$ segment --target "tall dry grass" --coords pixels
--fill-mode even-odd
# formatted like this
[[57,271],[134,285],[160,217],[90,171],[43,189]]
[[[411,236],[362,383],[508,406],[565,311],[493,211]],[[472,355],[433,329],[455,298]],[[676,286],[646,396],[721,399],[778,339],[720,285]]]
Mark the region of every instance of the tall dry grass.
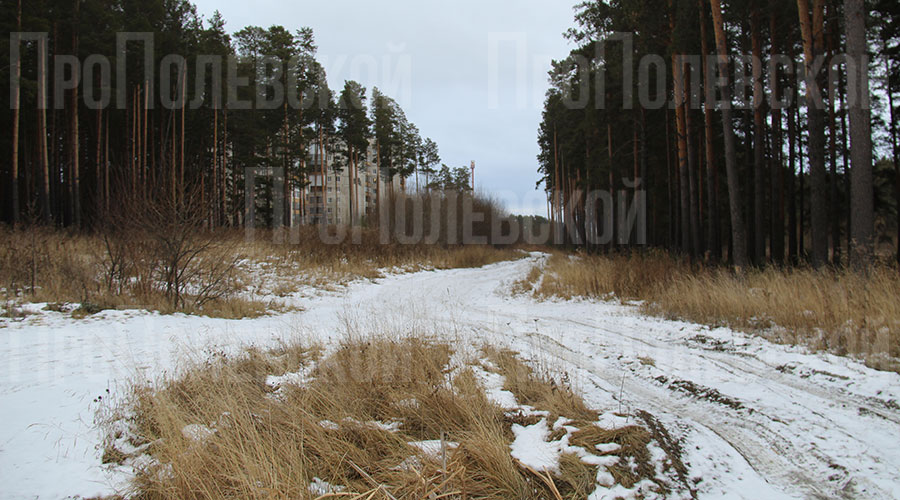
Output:
[[153,238],[131,232],[80,233],[33,227],[13,230],[0,226],[0,290],[3,314],[12,315],[21,302],[73,303],[82,305],[81,314],[107,309],[138,308],[170,313],[179,312],[234,319],[254,317],[286,309],[285,302],[272,300],[268,295],[287,296],[304,286],[333,287],[356,279],[381,277],[385,269],[400,272],[439,268],[478,267],[500,261],[521,258],[524,254],[513,249],[479,245],[454,246],[382,244],[376,230],[361,230],[358,239],[348,238],[337,244],[324,243],[316,227],[299,230],[295,241],[284,237],[281,243],[271,231],[257,230],[253,239],[248,239],[242,230],[221,230],[214,233],[196,232],[203,244],[185,247],[198,252],[196,258],[183,268],[183,295],[174,301],[166,286],[166,254],[154,251]]
[[878,266],[864,274],[848,270],[776,269],[752,270],[741,276],[719,268],[693,268],[683,262],[659,253],[650,253],[645,255],[621,256],[570,256],[556,253],[549,259],[546,266],[515,285],[517,290],[529,292],[540,298],[559,297],[567,299],[577,297],[644,301],[643,310],[652,314],[717,326],[726,326],[760,334],[777,342],[805,345],[811,349],[861,357],[874,368],[900,370],[900,275],[894,267]]
[[[105,418],[109,432],[105,458],[111,463],[130,463],[144,453],[128,495],[144,499],[282,498],[457,499],[584,499],[596,488],[597,466],[588,465],[572,454],[562,457],[559,474],[539,474],[519,464],[510,454],[513,423],[527,424],[521,415],[506,412],[488,399],[472,368],[482,369],[476,357],[464,362],[471,365],[451,365],[451,357],[460,359],[447,343],[413,337],[348,341],[329,354],[316,347],[289,346],[271,352],[249,351],[240,357],[203,361],[187,366],[181,376],[148,386],[137,386],[132,396]],[[531,372],[511,352],[488,350],[509,382],[505,388],[553,415],[569,416],[583,428],[572,436],[589,453],[597,453],[597,443],[621,443],[621,471],[612,471],[626,488],[643,479],[656,479],[655,468],[647,463],[643,475],[630,457],[649,459],[650,431],[636,426],[609,433],[593,431],[596,415],[564,384]],[[298,384],[274,387],[267,375],[302,373]],[[336,487],[333,497],[309,487],[319,479]],[[424,452],[411,442],[437,442],[434,453]]]
[[815,350],[823,350],[842,355],[858,355],[867,359],[872,366],[890,369],[900,368],[896,361],[900,356],[900,276],[894,268],[876,268],[865,275],[849,271],[781,270],[771,269],[751,272],[741,279],[725,271],[711,271],[696,275],[682,275],[655,291],[647,310],[702,323],[722,324],[750,331],[762,331],[768,337],[780,342],[805,345]]

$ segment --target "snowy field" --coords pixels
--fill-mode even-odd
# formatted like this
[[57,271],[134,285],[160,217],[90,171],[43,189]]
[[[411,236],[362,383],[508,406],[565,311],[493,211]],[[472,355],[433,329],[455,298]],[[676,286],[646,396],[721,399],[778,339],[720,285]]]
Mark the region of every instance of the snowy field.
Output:
[[233,321],[132,311],[107,311],[80,321],[33,304],[25,321],[0,323],[0,499],[51,499],[114,493],[128,478],[120,472],[107,470],[101,463],[100,435],[94,423],[96,410],[126,387],[129,380],[171,373],[182,354],[209,355],[250,345],[266,346],[296,337],[337,340],[350,331],[444,331],[458,342],[487,342],[516,349],[524,358],[567,374],[592,408],[631,414],[644,410],[654,415],[682,445],[685,462],[702,498],[900,498],[900,374],[874,371],[852,360],[776,345],[742,333],[641,316],[634,307],[592,301],[542,302],[510,294],[510,285],[545,257],[535,254],[526,259],[479,268],[396,275],[373,282],[357,282],[340,291],[298,296],[294,302],[302,311],[260,319]]

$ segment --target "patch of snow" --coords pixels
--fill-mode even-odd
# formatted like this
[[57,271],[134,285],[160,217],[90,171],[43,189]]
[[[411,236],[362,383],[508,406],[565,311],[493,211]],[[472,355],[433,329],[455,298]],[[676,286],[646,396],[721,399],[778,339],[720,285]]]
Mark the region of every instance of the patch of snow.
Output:
[[322,420],[317,424],[321,427],[327,430],[336,431],[340,429],[339,425],[331,421],[327,420]]
[[550,472],[557,473],[559,470],[560,442],[547,442],[551,433],[545,418],[537,423],[529,426],[522,426],[518,424],[513,424],[512,429],[515,438],[510,447],[512,457],[539,472]]
[[657,487],[656,484],[648,480],[644,480],[639,482],[630,489],[620,485],[603,486],[598,477],[598,484],[602,485],[588,497],[588,500],[633,500],[640,499],[645,500],[660,498],[664,498],[655,491]]
[[630,421],[629,417],[617,415],[610,412],[608,412],[601,415],[595,425],[605,430],[618,430],[635,424]]
[[212,437],[217,431],[206,426],[198,424],[189,424],[182,428],[181,432],[184,437],[196,443],[204,443]]
[[315,368],[315,363],[310,363],[296,372],[286,373],[280,376],[269,375],[266,379],[266,385],[276,390],[284,386],[289,385],[299,387],[303,387],[315,379],[311,375]]
[[339,486],[333,485],[316,477],[314,477],[308,488],[309,493],[313,498],[336,493],[341,493],[347,489],[343,486]]
[[505,410],[518,409],[519,405],[514,394],[511,392],[503,389],[505,382],[505,377],[499,374],[485,370],[476,366],[471,366],[471,369],[481,385],[488,400]]
[[621,449],[621,445],[614,443],[608,443],[606,444],[599,444],[594,447],[599,451],[604,454],[614,453]]
[[[394,433],[398,432],[402,424],[400,421],[394,421],[386,423],[378,421],[374,421],[362,422],[351,417],[347,417],[342,420],[345,423],[360,427],[376,430]],[[319,425],[322,425],[321,421]]]
[[[424,441],[417,441],[407,442],[411,446],[417,448],[421,451],[424,456],[435,460],[440,458],[442,453],[442,440],[426,440]],[[459,443],[448,441],[444,441],[443,444],[446,450],[456,449],[459,445]]]

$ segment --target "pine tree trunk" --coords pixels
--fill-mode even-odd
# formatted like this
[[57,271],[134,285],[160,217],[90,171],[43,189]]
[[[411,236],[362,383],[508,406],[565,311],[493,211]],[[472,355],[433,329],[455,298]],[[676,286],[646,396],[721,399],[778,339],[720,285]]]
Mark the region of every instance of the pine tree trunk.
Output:
[[94,217],[97,218],[102,211],[103,202],[102,179],[101,175],[102,165],[102,129],[103,123],[102,108],[98,107],[97,112],[96,146],[95,159],[96,160],[94,177],[95,179],[94,194]]
[[[223,128],[222,151],[222,163],[221,190],[221,195],[220,199],[221,207],[221,223],[225,225],[227,217],[227,177],[226,179],[228,164],[228,116],[227,107],[223,109]],[[235,172],[233,179],[232,194],[236,188],[236,169],[232,167]],[[231,225],[236,225],[233,219]]]
[[131,126],[131,139],[129,143],[128,152],[130,167],[130,174],[129,181],[131,184],[131,194],[133,198],[135,185],[135,176],[136,172],[135,168],[135,164],[137,152],[137,141],[136,137],[137,129],[137,89],[135,89],[132,94],[132,104],[129,110]]
[[751,32],[753,87],[753,134],[754,210],[754,243],[753,260],[756,265],[761,266],[766,262],[767,225],[766,216],[766,205],[765,144],[766,132],[764,118],[764,94],[762,62],[762,46],[760,30],[760,7],[754,0],[750,20]]
[[319,127],[318,141],[319,157],[321,181],[321,190],[322,194],[321,203],[322,216],[321,220],[323,225],[327,225],[327,190],[325,162],[325,149],[323,139],[323,132],[321,127]]
[[704,97],[704,127],[707,185],[707,217],[708,221],[706,234],[708,259],[714,262],[719,261],[721,256],[721,248],[718,236],[720,232],[719,225],[718,202],[716,195],[718,169],[715,154],[713,123],[713,112],[715,97],[715,88],[709,83],[712,81],[707,57],[709,54],[706,13],[703,0],[699,0],[702,62]]
[[851,188],[850,162],[849,155],[849,136],[847,120],[846,101],[846,90],[843,78],[839,80],[839,101],[842,112],[840,114],[841,140],[841,150],[842,166],[844,174],[844,194],[847,201],[844,213],[839,215],[845,218],[847,226],[846,232],[847,236],[847,251],[849,260],[850,244],[850,236],[852,229],[852,207],[850,201],[852,197]]
[[[562,232],[562,241],[563,245],[569,245],[568,222],[568,208],[567,204],[568,198],[568,179],[566,159],[564,152],[560,155],[560,172],[561,176],[559,180],[561,197],[560,198],[560,209],[561,213],[560,220]],[[616,241],[616,236],[614,236],[614,241]],[[614,188],[611,192],[615,193]]]
[[[77,84],[72,90],[72,113],[73,121],[72,144],[73,159],[72,164],[73,172],[73,189],[74,193],[73,204],[74,222],[75,226],[80,228],[82,224],[82,210],[80,182],[80,142],[79,119],[79,93]],[[78,26],[80,10],[80,0],[75,0],[75,16],[73,30],[73,53],[77,59],[79,53],[79,41]]]
[[680,200],[680,210],[681,232],[680,237],[681,249],[693,259],[694,255],[691,218],[691,203],[689,173],[689,166],[687,142],[687,134],[685,122],[684,87],[684,69],[681,54],[673,54],[673,76],[675,99],[675,109],[677,156],[676,167],[677,168]]
[[612,137],[612,126],[611,121],[607,120],[607,144],[609,164],[609,189],[613,202],[609,208],[611,213],[605,218],[612,223],[611,227],[613,238],[610,240],[609,249],[611,253],[614,249],[617,242],[617,234],[616,213],[615,196],[616,190],[614,168],[614,155]]
[[78,92],[77,87],[72,90],[71,128],[70,135],[71,168],[70,173],[71,180],[70,187],[72,223],[77,227],[81,227],[80,190],[80,153],[78,105]]
[[284,101],[283,108],[284,118],[283,131],[284,135],[283,146],[284,150],[283,157],[284,166],[283,179],[283,209],[284,213],[283,222],[284,227],[291,227],[292,223],[291,183],[290,182],[290,163],[289,152],[290,144],[287,100]]
[[[181,133],[180,150],[179,173],[179,185],[178,200],[181,205],[184,205],[185,189],[185,142],[186,138],[185,119],[187,105],[186,98],[186,91],[187,69],[185,64],[182,74],[181,97]],[[146,130],[143,132],[146,134]]]
[[173,207],[177,207],[177,168],[176,153],[177,149],[176,124],[176,117],[174,108],[171,112],[171,142],[170,175],[169,184],[170,182],[170,190],[171,202]]
[[141,117],[142,123],[141,128],[140,169],[139,173],[141,182],[140,191],[146,198],[150,184],[147,181],[147,156],[148,144],[147,137],[148,133],[149,95],[150,82],[145,82],[142,89],[143,93],[143,107],[141,111]]
[[155,190],[158,187],[156,182],[158,173],[157,158],[163,156],[164,152],[161,145],[162,141],[157,140],[158,118],[158,114],[155,113],[151,116],[154,116],[149,127],[150,141],[148,144],[148,149],[150,156],[150,166],[148,175],[149,177],[145,191],[149,191],[151,189]]
[[822,93],[818,83],[821,79],[816,75],[812,74],[816,57],[823,54],[824,0],[813,0],[813,13],[810,19],[808,0],[797,0],[806,63],[809,142],[809,161],[811,184],[811,193],[810,197],[812,261],[813,266],[819,268],[828,262],[828,207],[827,174],[825,163],[825,116],[821,101]]
[[376,166],[375,170],[376,174],[376,205],[375,210],[376,220],[380,225],[381,189],[380,190],[381,182],[381,166],[380,143],[376,141]]
[[348,188],[349,200],[348,204],[349,226],[352,227],[355,225],[355,219],[356,215],[354,210],[354,206],[356,201],[355,171],[356,163],[356,153],[353,146],[349,146],[348,173]]
[[788,148],[789,160],[787,184],[788,238],[788,256],[790,264],[797,265],[799,262],[798,255],[799,255],[797,231],[796,176],[796,151],[795,146],[797,138],[797,127],[794,110],[790,107],[787,111],[788,143]]
[[678,246],[678,240],[677,242],[679,213],[677,205],[677,195],[673,193],[676,185],[676,181],[673,174],[671,152],[672,148],[671,141],[671,135],[669,113],[668,106],[665,109],[666,145],[667,186],[668,208],[668,246],[670,250],[675,250]]
[[855,268],[866,268],[873,260],[874,248],[873,156],[871,133],[871,111],[869,107],[868,60],[866,37],[866,12],[864,0],[845,0],[844,7],[846,22],[847,51],[850,62],[848,66],[848,79],[850,83],[848,97],[848,106],[850,118],[852,195],[851,203],[852,207],[851,262]]
[[[886,64],[887,84],[890,124],[889,125],[892,150],[892,154],[895,170],[895,181],[894,192],[897,211],[897,252],[896,256],[898,264],[900,264],[900,146],[898,142],[896,120],[896,111],[894,101],[895,80],[894,79],[892,59],[889,57],[885,57]],[[888,50],[885,45],[885,52]]]
[[110,197],[109,161],[109,113],[105,124],[103,164],[103,193],[104,207],[103,205],[104,215],[107,215],[109,211]]
[[[774,262],[779,265],[784,264],[785,250],[784,223],[785,213],[784,168],[782,116],[782,111],[779,106],[772,106],[772,160],[770,164],[771,208],[770,255]],[[778,54],[780,47],[780,39],[777,34],[776,16],[770,14],[770,35],[772,39],[770,55],[773,61]],[[772,93],[776,102],[780,102],[783,94],[778,76],[776,73],[772,79]],[[773,8],[777,0],[773,0],[771,4]]]
[[[20,218],[19,183],[19,138],[20,116],[21,92],[21,56],[16,61],[14,69],[15,75],[15,86],[13,100],[13,112],[12,151],[11,176],[11,220],[14,225],[18,224]],[[17,33],[22,31],[22,13],[21,0],[18,0],[17,15]],[[18,33],[13,40],[17,47],[21,47]]]
[[556,128],[554,125],[554,168],[553,191],[553,210],[556,223],[554,226],[554,243],[559,244],[560,224],[561,220],[560,215],[560,195],[559,188],[561,180],[560,176],[558,138]]
[[[829,139],[828,147],[830,167],[829,185],[830,189],[830,201],[831,239],[832,265],[841,266],[841,232],[840,223],[842,215],[839,193],[839,183],[837,171],[838,154],[837,141],[837,118],[835,106],[837,97],[834,93],[834,85],[829,85],[828,119]],[[834,40],[835,34],[833,33],[835,23],[829,23],[827,42],[828,61],[833,58],[835,53]],[[833,7],[829,6],[829,13],[833,15]]]
[[347,167],[348,189],[348,218],[349,222],[347,225],[352,227],[353,221],[353,169],[354,163],[353,146],[348,144],[345,146],[348,148],[347,155]]
[[[639,189],[640,169],[640,147],[641,143],[638,134],[638,115],[636,110],[632,121],[633,133],[633,180],[634,184],[631,196],[636,197]],[[631,231],[630,237],[628,243],[633,246],[637,243],[636,237],[637,235],[635,231]],[[578,182],[580,185],[580,171],[578,171]],[[589,161],[584,164],[589,166]],[[580,194],[578,197],[580,204]]]
[[[640,154],[640,176],[641,184],[640,189],[649,194],[648,165],[648,149],[646,115],[646,110],[641,106],[640,115],[640,141],[641,145]],[[588,190],[590,189],[590,170],[589,167],[586,173]],[[647,242],[653,245],[654,242]],[[636,186],[636,193],[638,189]]]
[[40,194],[41,215],[43,223],[47,224],[51,223],[50,191],[50,184],[47,127],[46,109],[47,105],[47,38],[41,37],[38,44],[39,60],[38,89],[39,141],[41,171],[42,175],[41,180],[42,184]]
[[212,202],[211,228],[217,226],[219,222],[219,182],[218,159],[218,110],[215,104],[213,107],[214,117],[213,140],[213,149],[212,158],[213,168],[211,188],[213,194],[211,202]]
[[722,109],[725,144],[726,172],[729,194],[729,201],[732,231],[732,262],[739,272],[745,268],[747,264],[746,234],[741,203],[740,185],[738,180],[735,140],[732,117],[732,91],[728,74],[728,51],[720,0],[710,0],[718,53],[719,74],[723,75],[722,96],[723,104]]
[[691,73],[687,64],[685,64],[683,73],[685,85],[685,93],[686,97],[683,103],[685,124],[685,142],[687,157],[687,178],[688,186],[691,247],[691,257],[696,260],[701,251],[699,204],[699,191],[697,178],[697,148],[695,144],[692,121]]

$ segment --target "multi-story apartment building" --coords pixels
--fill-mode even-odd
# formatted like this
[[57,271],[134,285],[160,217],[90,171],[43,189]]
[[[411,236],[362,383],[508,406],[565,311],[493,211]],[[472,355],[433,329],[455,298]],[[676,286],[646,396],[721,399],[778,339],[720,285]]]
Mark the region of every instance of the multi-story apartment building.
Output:
[[[305,188],[295,188],[292,200],[292,224],[297,225],[315,224],[346,225],[363,222],[365,218],[374,212],[379,188],[374,144],[370,144],[369,150],[364,158],[360,156],[356,181],[356,188],[351,196],[351,177],[349,169],[341,165],[339,156],[332,151],[328,151],[322,159],[312,151],[309,157],[311,164],[316,166],[309,175],[308,184]],[[397,193],[401,188],[400,178],[389,179],[386,169],[381,169],[380,190],[385,198],[392,188]],[[320,171],[323,158],[325,164],[324,182]]]

